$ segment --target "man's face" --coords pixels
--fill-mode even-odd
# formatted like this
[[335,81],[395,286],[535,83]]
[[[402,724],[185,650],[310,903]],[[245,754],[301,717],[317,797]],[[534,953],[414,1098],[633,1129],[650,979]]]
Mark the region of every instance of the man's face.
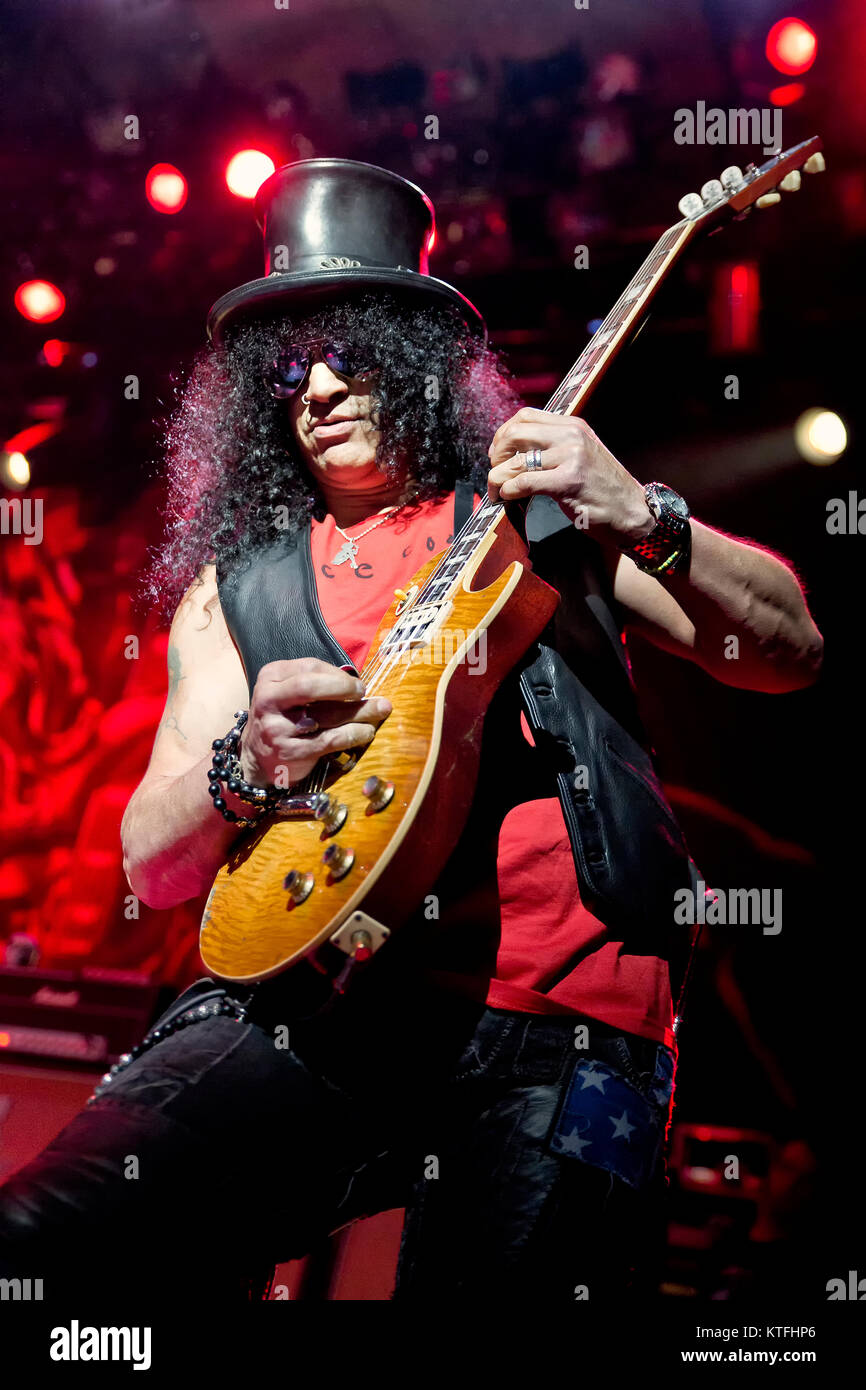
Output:
[[356,378],[338,373],[320,359],[313,362],[306,381],[286,403],[293,433],[305,463],[313,476],[327,481],[331,488],[343,488],[354,491],[381,487],[384,475],[374,462],[380,434],[371,418],[374,375]]

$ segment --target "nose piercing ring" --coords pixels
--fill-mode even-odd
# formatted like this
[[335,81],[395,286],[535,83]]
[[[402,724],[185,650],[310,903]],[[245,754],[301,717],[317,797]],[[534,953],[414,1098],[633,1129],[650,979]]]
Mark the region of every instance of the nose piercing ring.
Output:
[[311,403],[311,399],[308,395],[304,394],[301,398],[303,403],[307,405]]

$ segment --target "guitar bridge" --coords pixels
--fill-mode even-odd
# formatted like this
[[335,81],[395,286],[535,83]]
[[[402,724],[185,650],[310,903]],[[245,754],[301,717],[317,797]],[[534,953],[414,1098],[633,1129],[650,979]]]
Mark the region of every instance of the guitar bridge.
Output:
[[[330,785],[339,777],[352,770],[364,750],[344,750],[330,755],[319,764],[318,774],[314,771],[276,804],[273,811],[278,817],[294,819],[322,818],[328,808],[330,797],[321,788],[323,764],[325,785]],[[319,789],[302,791],[305,781],[308,785],[315,780],[319,780]]]
[[300,819],[312,819],[317,818],[317,812],[327,808],[330,799],[327,793],[320,791],[306,794],[291,794],[282,799],[274,808],[275,814],[281,818]]

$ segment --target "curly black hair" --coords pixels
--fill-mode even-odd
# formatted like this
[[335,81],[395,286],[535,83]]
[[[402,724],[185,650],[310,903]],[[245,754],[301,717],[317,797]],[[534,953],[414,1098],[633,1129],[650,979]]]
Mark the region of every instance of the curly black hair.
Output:
[[301,317],[281,315],[246,322],[229,334],[223,347],[205,346],[195,355],[186,380],[173,376],[174,406],[164,423],[161,441],[167,487],[164,541],[151,557],[141,596],[168,616],[205,565],[217,560],[221,574],[246,566],[258,552],[275,544],[275,518],[279,512],[279,530],[291,534],[326,512],[323,496],[300,460],[284,402],[273,397],[263,377],[280,348],[290,341],[320,337],[345,338],[368,351],[378,370],[372,381],[374,419],[381,432],[376,461],[390,481],[397,478],[408,458],[418,501],[446,496],[459,478],[468,479],[483,493],[489,464],[487,451],[495,430],[522,405],[501,357],[467,327],[456,308],[383,292],[365,292],[330,301]]

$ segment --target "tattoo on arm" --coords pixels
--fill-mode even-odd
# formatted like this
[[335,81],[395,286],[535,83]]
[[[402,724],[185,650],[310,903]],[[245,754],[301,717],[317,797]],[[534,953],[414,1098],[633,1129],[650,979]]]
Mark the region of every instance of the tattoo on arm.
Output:
[[159,729],[170,729],[178,733],[186,741],[187,737],[180,728],[175,715],[171,712],[175,694],[181,680],[185,678],[181,672],[181,663],[180,654],[177,648],[170,644],[168,648],[167,659],[169,679],[166,707]]

